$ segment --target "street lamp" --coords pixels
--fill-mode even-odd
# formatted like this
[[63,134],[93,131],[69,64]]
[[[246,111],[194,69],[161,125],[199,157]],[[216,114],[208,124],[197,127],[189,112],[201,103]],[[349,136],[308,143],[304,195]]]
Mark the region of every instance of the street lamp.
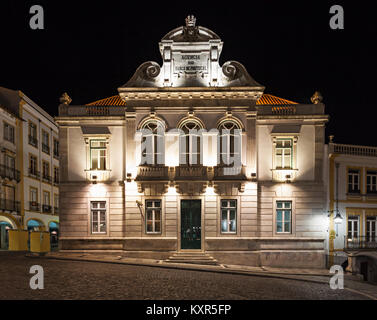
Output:
[[341,216],[339,211],[338,210],[334,219],[334,221],[337,225],[338,224],[342,223],[343,218],[341,217],[343,216]]

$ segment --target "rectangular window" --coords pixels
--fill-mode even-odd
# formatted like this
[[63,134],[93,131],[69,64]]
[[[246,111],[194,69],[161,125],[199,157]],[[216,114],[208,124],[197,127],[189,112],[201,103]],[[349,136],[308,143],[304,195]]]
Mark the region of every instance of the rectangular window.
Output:
[[377,217],[375,216],[371,216],[366,218],[366,241],[369,242],[377,242],[377,234],[376,230],[377,222]]
[[353,240],[358,240],[359,234],[359,216],[349,216],[348,219],[348,239]]
[[348,192],[351,193],[360,193],[360,170],[349,169],[348,172]]
[[4,123],[4,140],[6,140],[10,142],[14,143],[14,134],[15,130],[14,127],[5,122]]
[[7,155],[5,155],[5,166],[10,169],[15,169],[15,158],[11,156]]
[[146,233],[161,233],[161,200],[146,200]]
[[58,140],[54,138],[53,141],[54,145],[53,146],[53,153],[54,157],[58,158],[59,156],[59,142]]
[[225,199],[221,200],[221,233],[236,233],[237,227],[237,218],[236,220],[237,214],[237,200],[230,200]]
[[54,182],[55,184],[59,184],[59,169],[58,167],[54,167]]
[[92,233],[106,233],[106,202],[104,201],[92,201],[91,204],[91,211],[92,229]]
[[377,193],[377,171],[372,171],[368,170],[367,173],[366,177],[367,179],[367,193]]
[[37,163],[37,157],[33,155],[30,155],[29,158],[29,172],[30,174],[35,176],[39,176],[38,168]]
[[50,203],[50,193],[46,191],[44,191],[43,194],[43,203],[44,205],[48,205],[49,207]]
[[15,158],[6,154],[4,155],[5,167],[4,171],[6,177],[10,179],[16,179],[16,181],[19,177],[19,175],[20,174],[16,173],[15,166]]
[[34,123],[29,121],[28,134],[29,132],[29,144],[30,144],[36,147],[38,146],[37,133],[37,127]]
[[32,211],[39,211],[38,194],[38,189],[33,187],[30,187],[30,197],[29,210]]
[[91,140],[90,143],[90,156],[91,170],[106,170],[106,141],[104,140]]
[[54,207],[57,208],[59,207],[59,195],[58,194],[54,194]]
[[291,233],[292,231],[292,202],[290,201],[277,201],[276,204],[276,232],[279,233]]
[[54,214],[58,214],[59,212],[59,196],[58,194],[54,194]]
[[50,166],[48,162],[44,161],[42,163],[42,179],[49,183],[51,182],[50,170]]
[[293,152],[292,145],[292,139],[277,139],[276,143],[275,154],[275,159],[276,169],[291,169],[292,167],[292,156]]
[[50,153],[49,135],[47,131],[42,130],[42,151],[48,154]]

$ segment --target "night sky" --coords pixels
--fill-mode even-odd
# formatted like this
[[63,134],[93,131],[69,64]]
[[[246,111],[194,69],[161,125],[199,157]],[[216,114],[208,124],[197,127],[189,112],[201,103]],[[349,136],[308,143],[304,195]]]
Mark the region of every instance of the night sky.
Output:
[[[355,1],[351,4],[343,1],[267,1],[231,1],[227,2],[207,1],[155,1],[150,3],[143,1],[41,1],[1,0],[0,9],[1,59],[0,86],[22,91],[52,115],[57,116],[58,99],[66,90],[73,100],[72,104],[84,104],[117,94],[117,88],[127,82],[141,63],[150,60],[162,63],[157,43],[169,31],[184,24],[185,16],[193,13],[197,19],[197,24],[212,29],[225,42],[220,61],[236,60],[244,64],[251,76],[266,88],[265,92],[300,103],[310,103],[310,97],[317,89],[323,94],[327,114],[331,117],[325,135],[335,134],[334,142],[377,146],[375,110],[377,106],[376,80],[377,62],[377,9],[371,5],[372,1]],[[43,5],[46,25],[44,30],[31,30],[29,26],[29,8],[35,4]],[[330,6],[335,4],[342,5],[345,13],[345,30],[333,30],[329,28]]]

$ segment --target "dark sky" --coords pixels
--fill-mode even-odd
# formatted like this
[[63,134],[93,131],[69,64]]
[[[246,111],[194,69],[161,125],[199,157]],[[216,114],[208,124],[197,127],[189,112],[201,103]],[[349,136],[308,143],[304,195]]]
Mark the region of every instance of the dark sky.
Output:
[[[225,43],[220,61],[237,60],[244,64],[252,77],[267,88],[265,92],[302,103],[309,103],[311,95],[318,89],[323,95],[327,113],[331,118],[326,134],[335,134],[335,142],[377,146],[375,110],[377,106],[376,82],[377,60],[377,11],[370,1],[355,1],[351,3],[342,1],[237,1],[159,1],[149,2],[132,0],[114,1],[39,1],[1,0],[0,9],[0,55],[1,59],[0,86],[21,90],[51,114],[57,115],[58,98],[66,90],[73,99],[72,104],[83,104],[117,94],[117,88],[125,83],[142,62],[152,60],[162,64],[157,42],[170,30],[183,24],[188,13],[197,16],[197,24],[209,28],[218,34]],[[43,5],[45,17],[45,30],[31,30],[29,26],[29,9],[34,4]],[[329,28],[330,7],[335,4],[343,5],[345,15],[345,30],[333,30]]]

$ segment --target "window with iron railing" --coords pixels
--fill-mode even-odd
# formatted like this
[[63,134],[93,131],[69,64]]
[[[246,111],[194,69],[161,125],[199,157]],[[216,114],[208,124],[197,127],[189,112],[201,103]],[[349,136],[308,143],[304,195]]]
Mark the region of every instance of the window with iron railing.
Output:
[[42,151],[45,153],[49,154],[50,152],[50,148],[49,135],[46,131],[42,130]]
[[37,163],[37,157],[30,155],[29,158],[29,175],[36,177],[39,177],[40,175],[39,171],[36,169],[38,168]]
[[59,158],[59,142],[58,140],[54,138],[53,144],[54,142],[53,150],[53,154],[55,158]]
[[10,199],[0,199],[0,210],[5,211],[15,212],[20,213],[20,203],[21,202]]
[[35,147],[38,147],[37,131],[37,127],[33,122],[29,121],[28,134],[28,138],[29,144]]
[[50,183],[51,181],[50,171],[50,167],[48,162],[43,161],[42,164],[42,180],[44,180],[46,182]]
[[10,142],[14,143],[15,134],[15,130],[13,126],[8,124],[9,123],[4,122],[4,140],[6,140]]

